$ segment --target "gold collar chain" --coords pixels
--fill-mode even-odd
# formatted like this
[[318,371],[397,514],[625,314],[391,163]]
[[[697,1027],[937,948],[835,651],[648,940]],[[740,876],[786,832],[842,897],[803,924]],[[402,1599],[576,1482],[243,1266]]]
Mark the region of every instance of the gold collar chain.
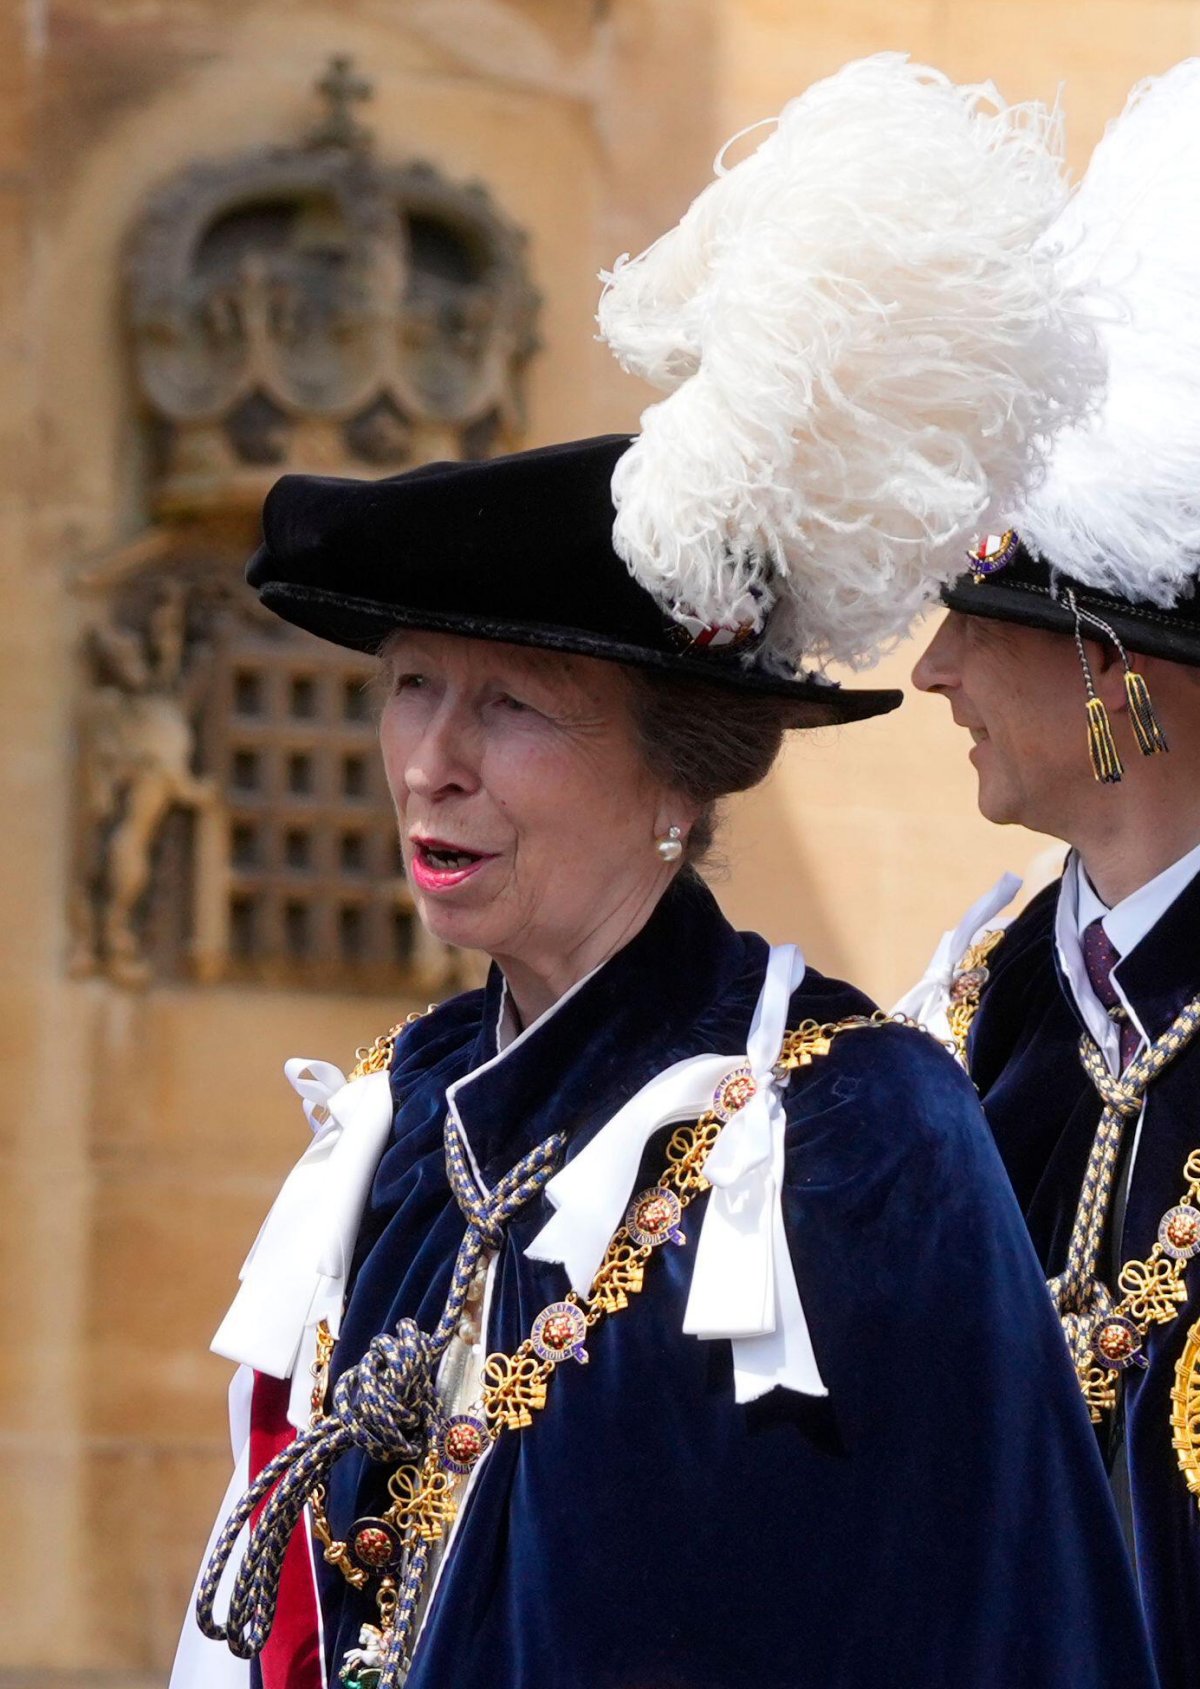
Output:
[[[593,1329],[605,1318],[621,1311],[642,1291],[646,1266],[658,1248],[687,1241],[679,1223],[692,1201],[710,1187],[701,1171],[727,1119],[749,1099],[754,1083],[746,1067],[734,1068],[718,1088],[713,1107],[694,1123],[677,1127],[668,1142],[665,1168],[658,1183],[635,1196],[608,1246],[585,1301],[572,1290],[540,1312],[523,1342],[511,1355],[498,1351],[484,1360],[482,1396],[476,1411],[444,1418],[420,1465],[402,1464],[388,1479],[389,1506],[380,1515],[356,1519],[344,1541],[335,1538],[325,1506],[323,1485],[309,1496],[313,1529],[327,1563],[338,1568],[349,1584],[362,1591],[374,1580],[381,1627],[373,1632],[375,1649],[381,1652],[395,1618],[401,1567],[416,1544],[434,1544],[445,1536],[458,1512],[467,1478],[486,1450],[506,1433],[523,1431],[546,1405],[551,1382],[561,1364],[588,1362],[587,1342]],[[781,1079],[828,1053],[836,1036],[850,1030],[900,1024],[925,1031],[909,1018],[878,1013],[827,1023],[806,1021],[785,1035],[776,1072]],[[335,1340],[326,1321],[320,1322],[312,1399],[314,1421],[325,1414],[329,1371]],[[359,1053],[355,1076],[388,1068],[402,1023]],[[359,1678],[342,1672],[347,1689],[353,1689]]]
[[1117,1377],[1131,1366],[1146,1367],[1144,1345],[1150,1326],[1173,1322],[1187,1298],[1186,1270],[1190,1261],[1200,1250],[1200,1149],[1191,1151],[1184,1165],[1185,1188],[1178,1202],[1162,1216],[1154,1245],[1146,1259],[1131,1259],[1122,1266],[1117,1279],[1122,1298],[1095,1320],[1090,1335],[1090,1352],[1078,1365],[1081,1385],[1094,1422],[1099,1422],[1103,1411],[1115,1406]]
[[952,976],[946,1013],[955,1052],[962,1063],[966,1061],[968,1035],[981,1003],[983,990],[990,976],[989,957],[1006,935],[1006,928],[997,928],[986,932],[966,950],[955,966]]
[[[1093,1323],[1090,1352],[1075,1365],[1090,1418],[1096,1423],[1116,1404],[1118,1380],[1129,1367],[1146,1367],[1145,1345],[1151,1326],[1173,1323],[1188,1297],[1186,1273],[1189,1262],[1200,1252],[1200,1148],[1189,1153],[1184,1166],[1185,1188],[1179,1201],[1162,1215],[1155,1243],[1147,1258],[1127,1261],[1117,1277],[1122,1299]],[[1175,1369],[1170,1418],[1173,1451],[1188,1488],[1200,1504],[1200,1323],[1198,1319],[1191,1327]]]
[[[1117,1276],[1121,1297],[1091,1324],[1087,1353],[1075,1361],[1080,1386],[1093,1423],[1100,1423],[1105,1412],[1115,1407],[1120,1376],[1129,1366],[1146,1366],[1145,1345],[1151,1326],[1174,1322],[1187,1298],[1186,1270],[1189,1262],[1200,1250],[1200,1150],[1193,1150],[1184,1165],[1185,1188],[1179,1201],[1162,1216],[1155,1242],[1147,1258],[1127,1260]],[[1195,1321],[1176,1366],[1171,1399],[1172,1445],[1189,1490],[1200,1504],[1200,1322]],[[1005,928],[989,930],[964,953],[954,970],[946,1016],[957,1055],[965,1063],[968,1036],[989,977],[991,954],[1007,934]]]
[[[381,1624],[375,1645],[381,1648],[395,1618],[400,1567],[415,1543],[434,1544],[445,1535],[457,1513],[467,1478],[486,1450],[507,1431],[522,1431],[545,1406],[556,1368],[569,1361],[586,1364],[589,1333],[605,1316],[621,1311],[642,1288],[645,1268],[657,1247],[686,1241],[678,1223],[687,1207],[709,1185],[699,1173],[724,1124],[715,1109],[672,1133],[661,1183],[633,1198],[624,1221],[611,1239],[585,1303],[573,1290],[538,1314],[527,1337],[512,1354],[491,1353],[484,1362],[482,1398],[477,1411],[445,1419],[420,1465],[400,1465],[388,1479],[389,1507],[379,1515],[356,1519],[346,1540],[336,1540],[326,1511],[323,1486],[309,1496],[313,1527],[327,1563],[337,1567],[352,1586],[361,1590],[378,1578],[376,1598]],[[334,1340],[326,1322],[320,1323],[313,1395],[314,1414],[323,1415]]]

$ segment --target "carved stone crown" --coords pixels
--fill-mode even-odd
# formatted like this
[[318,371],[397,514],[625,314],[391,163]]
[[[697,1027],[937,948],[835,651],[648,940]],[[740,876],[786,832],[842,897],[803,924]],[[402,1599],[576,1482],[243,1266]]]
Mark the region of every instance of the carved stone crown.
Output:
[[369,92],[339,61],[320,85],[333,109],[307,142],[191,166],[165,185],[150,203],[131,241],[127,267],[127,311],[137,385],[157,427],[155,510],[162,517],[258,506],[267,487],[284,469],[376,474],[437,457],[481,456],[516,443],[522,424],[522,375],[535,348],[538,299],[527,274],[524,234],[498,214],[482,184],[455,185],[427,163],[383,164],[373,156],[367,132],[349,120],[344,103]]

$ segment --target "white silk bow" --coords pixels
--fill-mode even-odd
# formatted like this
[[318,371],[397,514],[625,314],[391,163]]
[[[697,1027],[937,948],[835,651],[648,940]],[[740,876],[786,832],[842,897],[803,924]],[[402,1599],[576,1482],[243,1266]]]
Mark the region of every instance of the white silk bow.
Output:
[[337,1066],[295,1058],[285,1064],[285,1074],[302,1099],[314,1140],[287,1178],[241,1270],[239,1291],[212,1342],[214,1352],[277,1378],[293,1378],[289,1418],[297,1426],[307,1423],[311,1385],[308,1364],[315,1351],[317,1323],[325,1318],[337,1332],[355,1240],[371,1182],[391,1129],[393,1109],[388,1073],[380,1072],[348,1082]]
[[1010,904],[1022,887],[1022,880],[1013,873],[1005,873],[990,889],[976,900],[955,927],[943,935],[921,979],[894,1005],[893,1013],[903,1014],[925,1026],[936,1036],[948,1040],[950,1035],[947,1014],[955,971],[968,947],[981,929]]
[[[778,1384],[811,1395],[825,1394],[795,1280],[782,1219],[784,1111],[775,1074],[791,995],[804,977],[804,961],[795,946],[773,948],[749,1035],[747,1058],[756,1089],[746,1105],[727,1122],[703,1170],[712,1190],[699,1239],[683,1330],[691,1335],[732,1341],[736,1399],[749,1402]],[[360,1217],[394,1117],[389,1077],[385,1071],[349,1082],[333,1064],[295,1059],[284,1065],[287,1077],[302,1099],[314,1140],[286,1180],[243,1266],[239,1290],[211,1345],[215,1352],[270,1375],[293,1380],[288,1418],[299,1427],[307,1422],[316,1326],[324,1318],[337,1333]],[[585,1297],[610,1240],[625,1213],[648,1138],[667,1124],[694,1118],[711,1107],[716,1088],[740,1062],[710,1054],[678,1062],[644,1086],[546,1186],[556,1212],[525,1251],[531,1258],[564,1263],[574,1289]]]
[[[703,1169],[713,1189],[701,1229],[683,1330],[704,1339],[729,1338],[733,1351],[736,1401],[751,1402],[777,1385],[815,1396],[827,1394],[815,1357],[784,1231],[781,1202],[786,1119],[775,1070],[782,1046],[790,998],[804,977],[805,963],[797,947],[773,947],[748,1038],[747,1061],[756,1088],[745,1106],[727,1122]],[[726,1056],[700,1056],[675,1063],[641,1089],[549,1183],[545,1191],[556,1211],[525,1251],[531,1258],[565,1264],[574,1291],[586,1297],[610,1239],[625,1214],[648,1138],[668,1124],[692,1118],[709,1108],[718,1085],[739,1064]]]

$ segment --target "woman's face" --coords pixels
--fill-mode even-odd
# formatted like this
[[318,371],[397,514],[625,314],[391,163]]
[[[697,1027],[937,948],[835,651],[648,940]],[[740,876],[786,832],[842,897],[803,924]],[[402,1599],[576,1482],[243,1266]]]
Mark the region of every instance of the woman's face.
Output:
[[[486,951],[503,966],[526,1019],[612,953],[642,926],[673,872],[656,851],[656,840],[673,824],[688,832],[696,809],[654,781],[637,750],[622,671],[611,663],[442,634],[405,632],[395,635],[384,652],[386,695],[380,726],[383,760],[398,819],[406,870],[420,918],[434,935],[451,944]],[[541,991],[520,988],[526,976],[547,988]]]

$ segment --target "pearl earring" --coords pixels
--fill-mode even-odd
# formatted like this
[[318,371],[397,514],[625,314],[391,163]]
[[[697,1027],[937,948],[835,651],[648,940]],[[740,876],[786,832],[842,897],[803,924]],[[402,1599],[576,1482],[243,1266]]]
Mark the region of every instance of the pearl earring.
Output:
[[681,841],[681,829],[674,825],[669,828],[667,836],[656,840],[656,847],[659,855],[665,863],[673,862],[679,859],[683,852],[683,845]]

